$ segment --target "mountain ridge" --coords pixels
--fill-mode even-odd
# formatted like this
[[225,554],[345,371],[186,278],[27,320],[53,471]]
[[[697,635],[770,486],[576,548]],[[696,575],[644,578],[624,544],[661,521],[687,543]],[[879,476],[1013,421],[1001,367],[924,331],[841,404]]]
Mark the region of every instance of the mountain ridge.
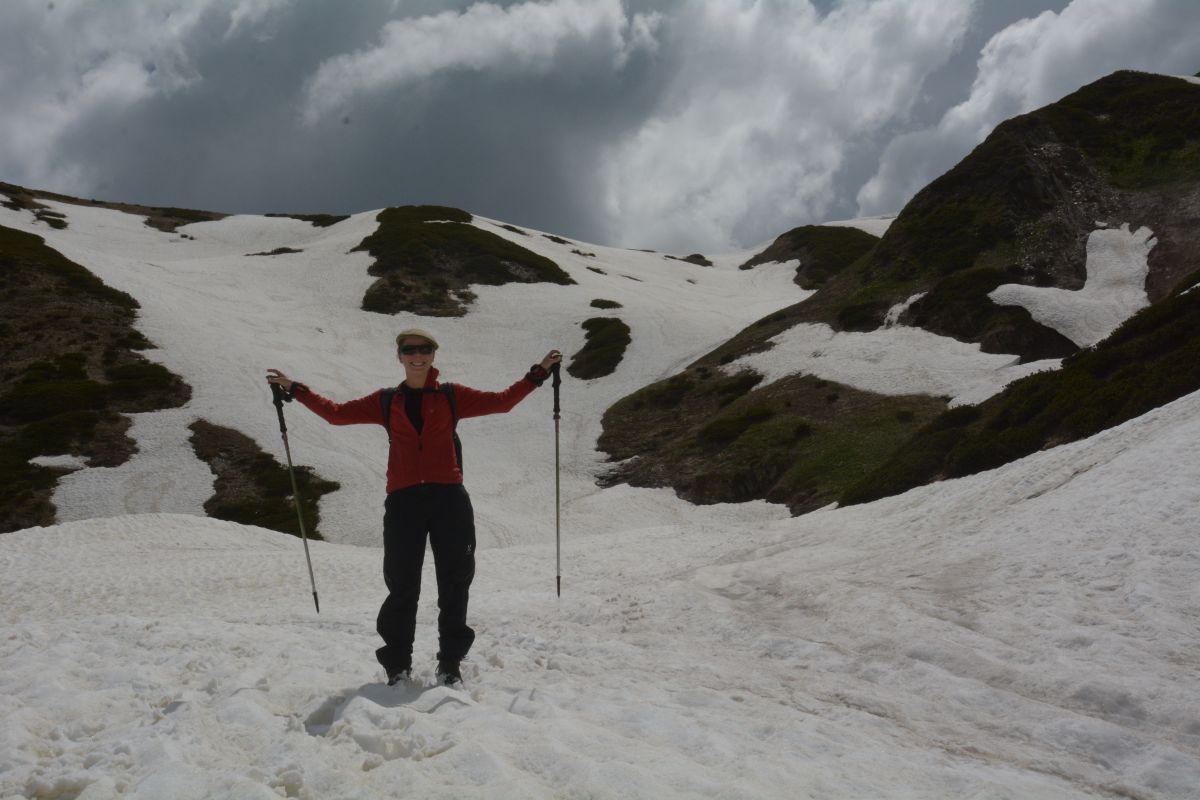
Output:
[[[1187,103],[1182,125],[1163,126],[1198,87],[1176,79],[1118,72],[1040,110],[1004,123],[959,165],[921,191],[879,238],[847,227],[804,226],[783,234],[764,252],[717,260],[716,274],[732,268],[753,282],[757,273],[787,270],[808,297],[778,309],[627,396],[607,400],[596,441],[614,462],[597,468],[602,485],[669,486],[696,503],[765,499],[786,504],[794,514],[864,496],[860,484],[882,468],[897,471],[896,454],[908,451],[929,455],[921,481],[958,474],[967,460],[921,441],[944,441],[947,429],[962,434],[950,450],[999,420],[1037,415],[987,411],[971,418],[934,390],[909,395],[881,393],[813,375],[766,381],[751,364],[783,337],[808,328],[827,336],[888,331],[888,324],[926,331],[991,353],[1001,347],[1033,370],[1066,356],[1070,367],[1080,349],[1060,332],[1034,321],[1026,308],[996,304],[988,295],[1002,284],[1076,292],[1084,285],[1083,244],[1104,212],[1113,226],[1146,223],[1153,232],[1145,284],[1152,306],[1135,326],[1136,339],[1163,339],[1154,324],[1186,331],[1190,300],[1181,291],[1196,281],[1200,209],[1200,118]],[[586,385],[606,388],[646,355],[638,346],[648,317],[595,318],[590,308],[616,308],[613,278],[701,288],[714,274],[710,259],[624,251],[653,273],[612,267],[615,250],[592,245],[588,253],[568,240],[480,218],[454,208],[432,212],[404,206],[378,212],[372,232],[341,253],[375,257],[358,297],[364,309],[386,284],[393,297],[374,310],[420,321],[422,314],[472,313],[477,288],[499,291],[537,278],[537,269],[502,255],[487,281],[473,267],[438,285],[425,306],[393,305],[408,285],[369,243],[389,214],[426,226],[466,225],[525,250],[551,282],[535,294],[545,302],[582,301],[575,322],[555,335],[583,345],[583,327],[609,318],[631,329],[628,339]],[[1123,387],[1163,369],[1188,351],[1125,341],[1125,350],[1161,359],[1134,371],[1100,342],[1097,362],[1082,358],[1084,372]],[[186,225],[232,221],[217,213],[73,200],[79,206],[136,214],[181,247],[197,241]],[[0,183],[5,207],[55,231],[71,224],[61,196]],[[1139,398],[1124,414],[1166,402],[1192,387],[1192,373],[1184,368],[1155,383],[1159,393],[1128,390]],[[282,276],[293,262],[313,260],[301,241],[283,237],[253,253]],[[1008,432],[1027,443],[1003,452],[1028,452],[1028,442],[1049,446],[1096,427],[1070,424],[1066,433],[1041,421],[1042,435]],[[294,220],[333,231],[349,230],[343,217],[297,215]],[[1067,377],[1036,377],[1042,397]],[[1174,314],[1148,314],[1167,299],[1179,307]],[[1016,389],[986,407],[992,409],[1021,395]],[[432,244],[434,273],[446,264]],[[879,485],[914,485],[890,476]],[[669,337],[670,315],[660,313],[663,331]],[[939,257],[927,265],[919,257],[931,251]],[[1116,418],[1092,413],[1107,426]],[[976,205],[960,209],[967,194]],[[21,376],[11,375],[1,395]]]
[[[810,297],[762,319],[679,373],[624,399],[608,412],[600,445],[617,464],[604,481],[671,487],[696,503],[763,497],[785,503],[797,514],[830,502],[882,496],[866,486],[885,477],[873,469],[852,484],[817,479],[817,491],[797,480],[825,458],[820,426],[801,442],[772,441],[758,448],[771,473],[751,492],[730,490],[728,482],[705,480],[741,462],[735,453],[709,447],[703,459],[680,459],[680,453],[704,451],[702,432],[712,424],[729,424],[768,398],[776,422],[782,413],[795,425],[812,423],[786,407],[812,405],[815,393],[840,396],[846,390],[828,381],[794,383],[790,394],[766,384],[751,389],[727,411],[694,402],[713,371],[771,348],[776,337],[803,326],[826,325],[835,332],[874,331],[899,323],[965,342],[977,342],[984,353],[1010,353],[1031,364],[1074,355],[1081,349],[1062,333],[1035,321],[1025,307],[1000,305],[988,295],[1004,284],[1079,291],[1086,281],[1085,244],[1100,219],[1132,227],[1147,225],[1154,233],[1145,283],[1150,304],[1162,302],[1200,278],[1200,88],[1184,79],[1118,71],[1048,106],[1003,123],[962,162],[918,192],[869,251],[848,251]],[[964,412],[950,409],[927,427],[916,426],[887,463],[885,484],[895,491],[962,472],[968,461],[945,465],[945,430],[961,428]],[[1116,392],[1136,394],[1141,411],[1200,387],[1200,378],[1185,370],[1148,393],[1134,386],[1137,371],[1108,369],[1107,378],[1120,382]],[[1006,427],[1006,436],[1024,444],[1004,446],[1009,457],[1097,431],[1094,423],[1053,427],[1057,434],[1023,432],[1022,424]],[[637,411],[640,399],[671,392],[685,412],[641,424]],[[921,437],[936,439],[943,460],[900,479],[905,451],[931,454]],[[746,266],[790,255],[784,235]],[[1033,415],[994,411],[973,422],[981,426]],[[1146,364],[1143,375],[1156,375],[1179,355],[1158,349],[1161,363]],[[861,420],[877,418],[897,400],[880,397]],[[1045,387],[1073,380],[1069,375],[1024,378]],[[1130,417],[1089,412],[1111,426]],[[990,405],[1022,402],[1016,389]],[[975,457],[974,463],[995,466],[1006,459]],[[1062,386],[1063,396],[1077,397],[1079,386]],[[1172,324],[1176,334],[1193,339],[1185,325]],[[844,436],[831,428],[827,438],[844,442]],[[757,383],[746,372],[741,384],[752,387]],[[836,428],[854,428],[855,420],[845,419]],[[753,422],[742,431],[755,435]]]

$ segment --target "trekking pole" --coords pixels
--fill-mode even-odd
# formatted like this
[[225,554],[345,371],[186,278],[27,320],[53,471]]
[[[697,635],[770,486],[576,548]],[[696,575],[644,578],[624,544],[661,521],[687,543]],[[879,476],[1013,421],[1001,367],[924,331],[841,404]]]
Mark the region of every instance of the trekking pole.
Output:
[[271,383],[273,402],[276,407],[293,491],[293,495],[308,568],[316,612],[319,614],[319,602],[301,507],[299,493],[290,451],[286,426],[284,419],[283,408],[284,391],[278,384]]
[[556,363],[552,366],[553,408],[553,416],[555,428],[555,458],[556,522],[556,588],[557,596],[561,598],[561,540],[560,529],[561,501],[560,478],[559,435],[560,407],[560,388],[561,384],[560,363]]

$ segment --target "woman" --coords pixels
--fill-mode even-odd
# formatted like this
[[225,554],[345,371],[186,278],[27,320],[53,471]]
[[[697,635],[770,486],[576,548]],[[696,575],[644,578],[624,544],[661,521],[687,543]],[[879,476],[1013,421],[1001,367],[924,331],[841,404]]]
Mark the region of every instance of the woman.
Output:
[[405,381],[395,390],[381,390],[344,404],[334,403],[273,368],[266,379],[332,424],[385,424],[390,440],[384,522],[384,573],[388,594],[378,614],[377,629],[385,644],[375,652],[387,674],[389,686],[411,679],[413,643],[426,538],[433,552],[438,589],[439,628],[438,681],[446,685],[462,684],[460,665],[475,637],[467,622],[469,590],[475,571],[474,551],[476,543],[472,505],[464,486],[455,428],[456,419],[507,412],[544,382],[551,368],[562,360],[559,350],[552,350],[520,380],[500,392],[486,392],[455,384],[440,384],[434,363],[439,344],[431,333],[412,327],[397,334],[397,355],[405,371]]

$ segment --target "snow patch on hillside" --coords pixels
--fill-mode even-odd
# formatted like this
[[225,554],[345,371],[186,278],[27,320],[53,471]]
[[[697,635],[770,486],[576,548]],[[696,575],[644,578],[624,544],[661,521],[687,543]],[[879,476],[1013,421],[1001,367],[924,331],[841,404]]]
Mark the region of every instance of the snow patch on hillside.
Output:
[[1145,289],[1149,254],[1156,242],[1150,229],[1143,227],[1131,232],[1127,223],[1118,228],[1098,230],[1089,235],[1087,246],[1087,279],[1084,287],[1078,291],[1010,284],[999,286],[988,295],[996,304],[1021,306],[1027,309],[1036,321],[1059,332],[1080,347],[1088,347],[1105,339],[1127,319],[1150,304]]
[[[951,405],[979,403],[997,393],[1013,381],[1039,371],[1058,368],[1061,362],[1055,359],[1020,364],[1019,356],[983,353],[978,344],[965,343],[920,329],[895,324],[903,312],[920,294],[890,309],[884,329],[868,332],[837,332],[825,324],[800,324],[770,339],[772,349],[742,357],[723,367],[730,374],[749,367],[771,382],[795,374],[808,374],[863,390],[890,395],[920,394],[951,397]],[[1088,281],[1083,289],[1074,291],[1009,284],[997,288],[988,296],[1001,305],[1020,305],[1028,309],[1035,320],[1064,334],[1081,347],[1101,341],[1133,314],[1150,304],[1144,288],[1148,267],[1148,254],[1156,242],[1147,227],[1131,232],[1126,224],[1117,229],[1100,229],[1090,234],[1087,246]]]
[[979,344],[964,343],[917,328],[898,326],[867,332],[836,332],[829,325],[804,323],[793,327],[770,339],[772,349],[742,357],[722,367],[729,374],[748,368],[762,374],[768,383],[796,374],[807,374],[862,390],[888,395],[918,394],[950,397],[952,405],[978,403],[1003,389],[1008,383],[1035,372],[1058,368],[1060,360],[1047,360],[1022,364],[1016,355],[982,353]]

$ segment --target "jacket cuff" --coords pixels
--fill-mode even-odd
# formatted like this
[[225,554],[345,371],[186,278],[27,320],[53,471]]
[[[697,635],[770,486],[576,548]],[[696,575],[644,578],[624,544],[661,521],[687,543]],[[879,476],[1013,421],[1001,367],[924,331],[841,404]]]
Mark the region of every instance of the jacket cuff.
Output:
[[305,384],[298,382],[293,382],[291,386],[290,390],[284,392],[284,397],[285,401],[290,402],[295,398],[297,394],[306,393],[310,391],[309,387]]
[[539,363],[533,365],[525,376],[525,378],[535,385],[540,387],[549,376],[549,372]]

